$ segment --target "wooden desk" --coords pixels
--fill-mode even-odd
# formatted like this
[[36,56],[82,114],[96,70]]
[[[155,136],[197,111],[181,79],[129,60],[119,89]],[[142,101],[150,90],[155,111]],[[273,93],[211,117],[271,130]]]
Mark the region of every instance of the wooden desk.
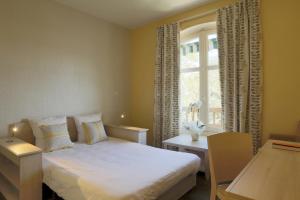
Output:
[[226,190],[228,200],[300,200],[300,152],[296,152],[276,149],[272,149],[272,142],[270,139],[260,150],[257,154],[230,185]]

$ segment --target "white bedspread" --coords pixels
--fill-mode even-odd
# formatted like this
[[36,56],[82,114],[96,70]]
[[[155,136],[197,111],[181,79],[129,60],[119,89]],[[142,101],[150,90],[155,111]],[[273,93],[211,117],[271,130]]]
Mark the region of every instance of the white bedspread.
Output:
[[93,145],[89,145],[76,143],[73,148],[43,154],[43,160],[44,182],[60,196],[66,200],[79,200],[83,199],[96,200],[138,200],[155,199],[184,178],[198,171],[200,163],[200,159],[196,156],[192,154],[164,150],[113,138],[108,138],[110,139]]

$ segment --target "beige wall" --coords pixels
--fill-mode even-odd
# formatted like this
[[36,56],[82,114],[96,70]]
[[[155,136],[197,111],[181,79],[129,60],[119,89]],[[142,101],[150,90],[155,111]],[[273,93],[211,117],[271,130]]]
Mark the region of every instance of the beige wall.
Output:
[[[265,141],[271,133],[294,134],[298,120],[300,120],[300,94],[299,90],[300,84],[300,70],[299,51],[300,41],[299,37],[300,33],[300,26],[299,22],[300,16],[300,1],[296,0],[288,0],[284,1],[278,0],[261,0],[262,4],[262,19],[263,39],[264,45],[263,49],[264,57],[263,61],[264,67],[264,97],[263,120],[263,137]],[[157,21],[131,31],[131,43],[132,47],[131,60],[131,96],[135,98],[131,102],[131,120],[133,125],[145,127],[152,129],[153,123],[154,82],[155,48],[156,38],[156,27],[166,23],[170,23],[194,15],[225,6],[236,0],[221,0],[214,3],[204,6],[170,17]],[[148,139],[152,143],[152,134],[151,130]]]
[[67,114],[74,114],[98,111],[103,111],[105,121],[118,123],[120,112],[128,112],[129,97],[128,92],[129,33],[126,29],[100,20],[59,4],[51,0],[0,0],[0,122],[0,135],[5,135],[8,124],[29,117],[38,117]]

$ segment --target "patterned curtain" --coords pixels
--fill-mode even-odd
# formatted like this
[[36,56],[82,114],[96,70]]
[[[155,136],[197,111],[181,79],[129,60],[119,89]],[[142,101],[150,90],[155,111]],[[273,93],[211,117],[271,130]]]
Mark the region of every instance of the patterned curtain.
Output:
[[179,69],[179,27],[177,23],[160,26],[157,30],[157,39],[156,58],[155,81],[155,94],[154,117],[154,144],[157,148],[162,146],[162,141],[169,138],[177,136],[179,131]]
[[224,127],[226,131],[245,132],[253,134],[254,153],[261,144],[261,127],[262,105],[262,80],[261,49],[261,37],[260,14],[260,0],[241,0],[235,4],[218,10],[217,23],[219,51],[221,88]]

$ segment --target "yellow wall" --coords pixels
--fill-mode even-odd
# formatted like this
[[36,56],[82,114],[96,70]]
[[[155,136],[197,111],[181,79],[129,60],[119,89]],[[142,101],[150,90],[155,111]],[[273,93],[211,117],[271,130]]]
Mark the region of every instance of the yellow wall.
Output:
[[[298,64],[300,56],[298,48],[300,47],[300,39],[298,38],[300,34],[300,1],[296,0],[287,0],[283,2],[280,0],[262,0],[262,24],[264,43],[263,51],[264,55],[264,97],[263,120],[263,135],[264,141],[270,133],[294,134],[297,122],[300,118],[300,64]],[[186,12],[154,22],[138,28],[131,31],[131,63],[130,67],[131,77],[131,95],[132,99],[130,109],[130,118],[133,125],[150,128],[150,133],[148,137],[149,144],[152,144],[152,138],[154,91],[154,76],[155,56],[156,34],[156,27],[166,23],[170,23],[184,18],[202,13],[211,10],[215,8],[219,8],[234,2],[234,0],[222,0],[211,4],[199,7],[190,11]]]
[[299,51],[300,43],[300,11],[300,1],[296,0],[288,0],[284,1],[276,0],[263,0],[262,5],[263,16],[262,14],[264,45],[264,108],[263,112],[264,116],[263,120],[264,134],[264,138],[267,138],[268,134],[274,132],[278,133],[293,134],[295,131],[300,116],[300,49]]

